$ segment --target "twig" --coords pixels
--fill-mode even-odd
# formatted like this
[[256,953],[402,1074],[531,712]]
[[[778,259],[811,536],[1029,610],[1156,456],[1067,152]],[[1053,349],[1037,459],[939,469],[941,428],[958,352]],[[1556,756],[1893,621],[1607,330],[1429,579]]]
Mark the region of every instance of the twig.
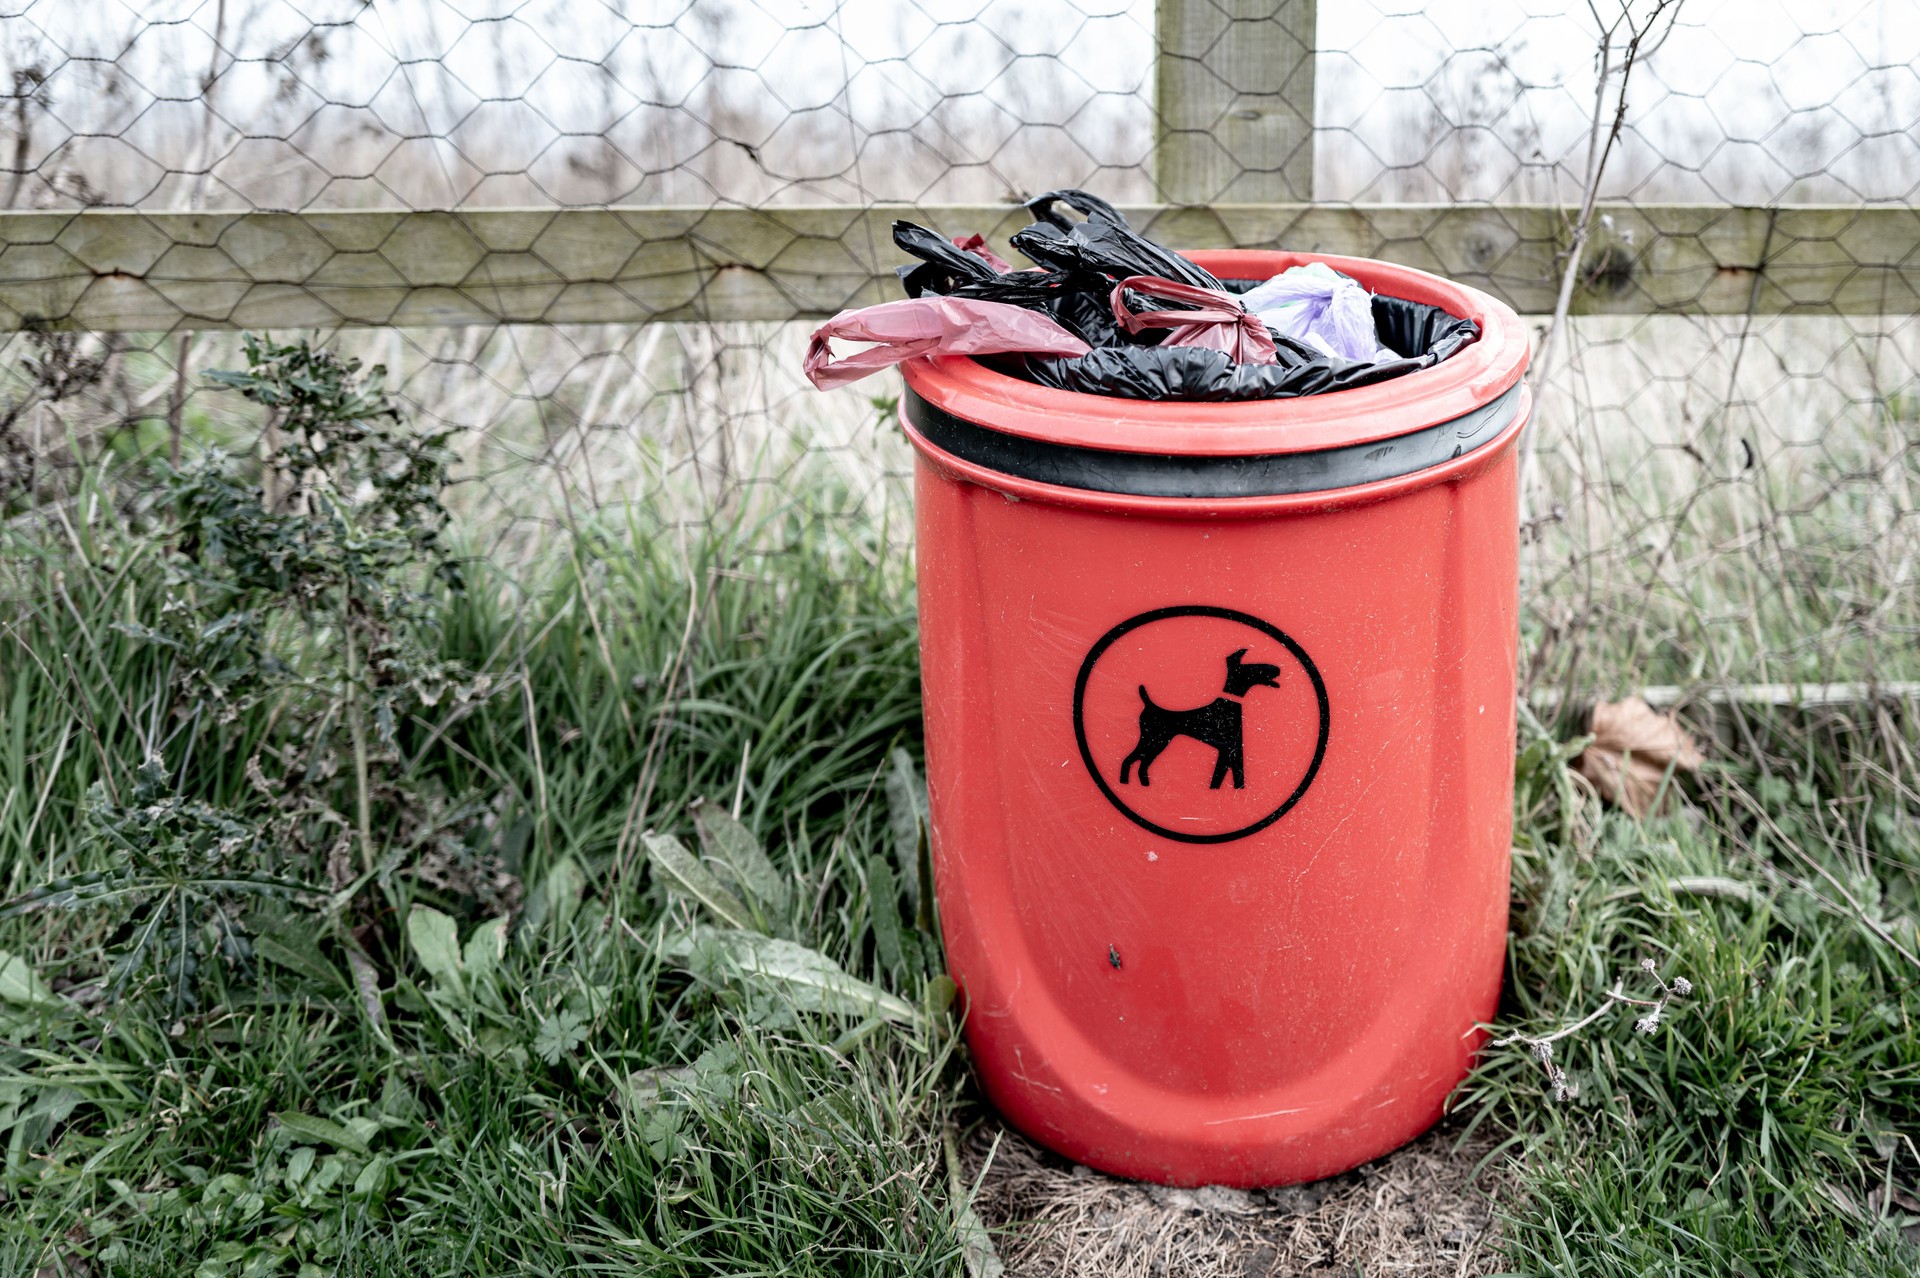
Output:
[[381,1000],[377,972],[372,963],[356,944],[349,943],[345,948],[361,1005],[377,1038],[391,1051],[399,1051],[392,1039]]
[[[1537,406],[1544,391],[1568,322],[1572,299],[1580,275],[1605,169],[1623,128],[1627,107],[1627,89],[1634,66],[1665,41],[1664,33],[1654,47],[1642,51],[1642,43],[1667,14],[1666,31],[1671,32],[1683,0],[1655,0],[1651,14],[1642,22],[1634,22],[1632,0],[1622,0],[1619,16],[1607,24],[1591,1],[1588,7],[1600,29],[1596,54],[1598,66],[1581,200],[1552,315],[1531,374]],[[1520,492],[1522,525],[1529,523],[1528,498],[1534,469],[1538,422],[1523,439]],[[1614,64],[1615,42],[1623,23],[1630,34],[1617,69]],[[1609,121],[1608,90],[1617,70],[1618,80]]]
[[1738,786],[1732,786],[1729,791],[1736,800],[1764,824],[1767,829],[1783,847],[1827,882],[1851,910],[1856,920],[1908,962],[1920,969],[1920,958],[1901,944],[1887,927],[1872,916],[1839,879],[1817,859],[1800,847],[1751,796]]
[[358,683],[361,673],[354,639],[349,600],[343,586],[341,604],[341,620],[346,666],[344,692],[353,759],[359,840],[361,844],[363,869],[371,873],[375,864],[375,854],[371,828],[370,785],[368,755],[358,696]]
[[182,452],[183,412],[191,345],[193,334],[189,332],[181,334],[168,410],[169,444],[169,465],[177,470],[181,464]]
[[[1623,0],[1619,17],[1611,24],[1602,22],[1597,7],[1590,3],[1588,8],[1600,26],[1599,65],[1580,208],[1556,300],[1555,310],[1534,372],[1535,388],[1543,387],[1552,366],[1559,339],[1566,325],[1573,292],[1578,280],[1606,167],[1622,131],[1627,109],[1627,92],[1633,68],[1654,50],[1642,51],[1641,45],[1666,13],[1669,33],[1677,19],[1681,0],[1655,0],[1652,12],[1642,25],[1633,20],[1633,0]],[[1609,123],[1607,108],[1608,81],[1613,77],[1614,40],[1623,23],[1631,34],[1618,67],[1619,80]],[[1601,132],[1603,123],[1607,125],[1603,142]]]
[[1556,1100],[1565,1101],[1573,1096],[1574,1090],[1567,1079],[1564,1069],[1555,1062],[1552,1044],[1579,1032],[1599,1020],[1616,1005],[1627,1005],[1649,1009],[1635,1023],[1635,1029],[1642,1034],[1654,1034],[1662,1022],[1666,1007],[1671,1000],[1692,994],[1692,985],[1685,977],[1677,977],[1670,983],[1661,978],[1653,959],[1644,959],[1640,969],[1652,977],[1661,990],[1660,998],[1652,1000],[1639,999],[1624,995],[1624,979],[1617,980],[1600,1006],[1580,1020],[1550,1034],[1536,1036],[1517,1033],[1491,1042],[1489,1046],[1497,1048],[1525,1044],[1546,1073]]
[[645,821],[657,775],[656,762],[691,640],[704,609],[700,578],[689,571],[689,601],[687,619],[680,642],[668,670],[668,678],[635,791],[616,850],[614,880],[619,881],[624,878],[634,833]]
[[1535,1037],[1522,1034],[1517,1034],[1491,1042],[1491,1046],[1502,1047],[1522,1042],[1534,1045],[1553,1042],[1578,1032],[1602,1017],[1616,1003],[1650,1008],[1659,1006],[1666,1000],[1645,1000],[1632,998],[1624,994],[1624,981],[1617,981],[1614,987],[1605,994],[1606,1001],[1580,1021],[1547,1035]]

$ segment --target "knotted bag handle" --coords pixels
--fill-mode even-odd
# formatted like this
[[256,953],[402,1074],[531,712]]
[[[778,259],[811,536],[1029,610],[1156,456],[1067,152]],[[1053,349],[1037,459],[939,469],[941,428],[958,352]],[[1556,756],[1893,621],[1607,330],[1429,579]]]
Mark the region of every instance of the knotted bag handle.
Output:
[[[1274,364],[1278,354],[1271,334],[1259,316],[1249,312],[1230,294],[1160,277],[1136,276],[1121,280],[1110,295],[1115,320],[1129,333],[1137,334],[1149,329],[1169,329],[1165,345],[1202,347],[1222,351],[1237,363]],[[1197,309],[1130,312],[1125,296],[1128,290],[1146,298],[1190,304]]]

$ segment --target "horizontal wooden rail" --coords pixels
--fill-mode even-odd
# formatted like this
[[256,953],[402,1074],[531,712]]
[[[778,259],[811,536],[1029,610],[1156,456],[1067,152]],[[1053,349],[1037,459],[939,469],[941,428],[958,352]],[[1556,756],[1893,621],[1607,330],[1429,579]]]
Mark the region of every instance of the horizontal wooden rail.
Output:
[[[1018,206],[525,209],[171,212],[104,210],[0,213],[0,326],[142,331],[197,329],[796,319],[898,296],[889,224],[901,216],[953,233],[981,231],[997,244],[1031,219]],[[1905,314],[1920,310],[1920,210],[1896,207],[1662,205],[1604,207],[1576,311],[1627,314]],[[1550,312],[1570,215],[1555,206],[1270,204],[1129,208],[1134,224],[1161,242],[1184,248],[1269,247],[1379,257],[1434,271],[1495,293],[1526,314]]]

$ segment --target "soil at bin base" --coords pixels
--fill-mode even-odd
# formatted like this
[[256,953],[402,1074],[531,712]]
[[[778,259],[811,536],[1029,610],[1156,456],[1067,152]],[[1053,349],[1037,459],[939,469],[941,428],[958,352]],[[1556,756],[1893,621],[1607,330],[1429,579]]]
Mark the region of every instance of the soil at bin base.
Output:
[[1043,1150],[992,1118],[976,1127],[966,1144],[969,1177],[976,1178],[996,1135],[1000,1142],[975,1203],[1012,1278],[1286,1278],[1296,1275],[1396,1275],[1431,1278],[1492,1274],[1500,1269],[1494,1197],[1500,1188],[1497,1168],[1473,1175],[1492,1145],[1476,1138],[1457,1150],[1458,1134],[1444,1125],[1408,1146],[1342,1176],[1294,1187],[1249,1191],[1215,1187],[1179,1190],[1110,1178]]

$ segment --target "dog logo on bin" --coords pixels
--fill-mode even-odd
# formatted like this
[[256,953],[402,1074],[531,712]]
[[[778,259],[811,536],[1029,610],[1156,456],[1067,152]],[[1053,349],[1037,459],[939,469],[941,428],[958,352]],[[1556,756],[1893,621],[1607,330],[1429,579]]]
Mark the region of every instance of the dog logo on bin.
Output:
[[1185,605],[1145,611],[1116,625],[1093,645],[1080,666],[1074,693],[1074,727],[1083,762],[1102,795],[1133,822],[1160,836],[1191,843],[1225,843],[1252,835],[1279,820],[1302,799],[1324,759],[1330,719],[1326,684],[1303,647],[1275,625],[1245,612],[1206,605]]

